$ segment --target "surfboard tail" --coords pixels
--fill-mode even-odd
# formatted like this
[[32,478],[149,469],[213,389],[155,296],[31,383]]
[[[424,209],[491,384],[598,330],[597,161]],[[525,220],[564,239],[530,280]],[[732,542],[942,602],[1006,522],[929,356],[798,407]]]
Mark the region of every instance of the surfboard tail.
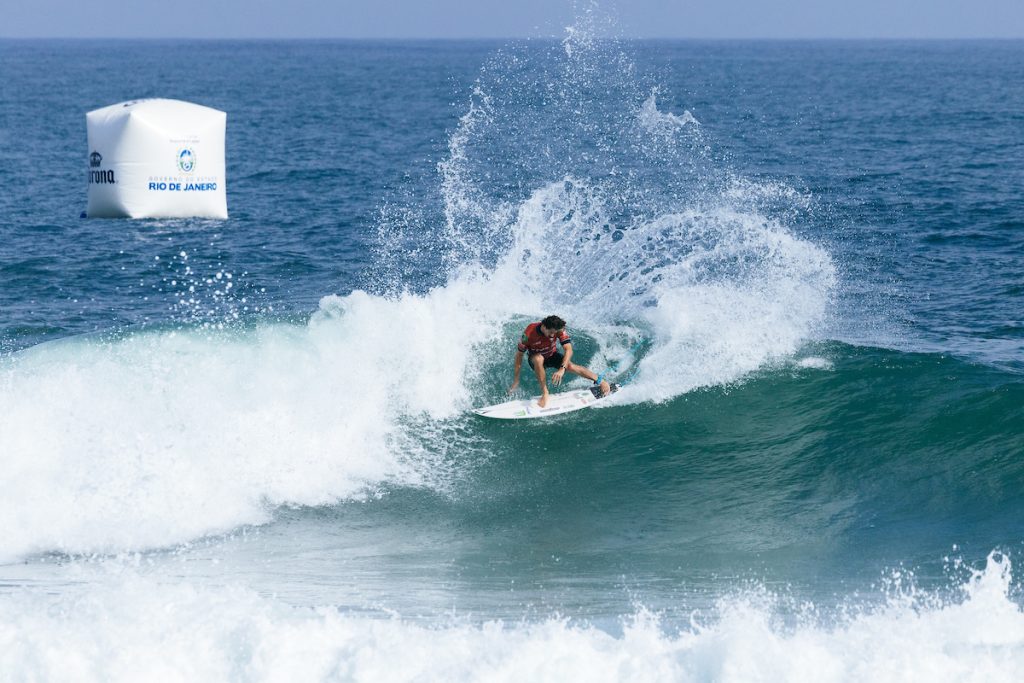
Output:
[[[599,385],[595,384],[589,388],[594,397],[599,399],[605,396],[602,393]],[[609,395],[618,391],[620,385],[616,383],[609,383],[610,389]]]

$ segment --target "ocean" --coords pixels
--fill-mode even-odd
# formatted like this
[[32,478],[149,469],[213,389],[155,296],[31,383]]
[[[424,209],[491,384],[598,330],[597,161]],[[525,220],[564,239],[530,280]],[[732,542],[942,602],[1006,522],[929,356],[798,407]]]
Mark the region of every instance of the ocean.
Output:
[[[490,41],[0,41],[0,681],[864,681],[1014,681],[1024,679],[1024,616],[1019,579],[1024,530],[1024,41],[642,41],[607,38],[583,21],[558,39]],[[187,100],[226,111],[228,220],[86,220],[86,110],[149,96]],[[567,319],[578,362],[629,383],[594,408],[548,419],[501,423],[470,411],[505,399],[522,328],[551,313]],[[539,391],[524,372],[522,397]]]

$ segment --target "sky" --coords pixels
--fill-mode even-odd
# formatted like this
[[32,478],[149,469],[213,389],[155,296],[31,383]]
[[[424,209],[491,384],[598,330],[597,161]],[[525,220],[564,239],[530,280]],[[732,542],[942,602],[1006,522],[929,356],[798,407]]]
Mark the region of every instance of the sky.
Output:
[[[0,38],[480,38],[559,37],[578,14],[595,3],[587,0],[81,0],[0,0]],[[613,15],[616,37],[717,39],[722,38],[1024,38],[1024,0],[609,0],[600,2],[600,11]]]

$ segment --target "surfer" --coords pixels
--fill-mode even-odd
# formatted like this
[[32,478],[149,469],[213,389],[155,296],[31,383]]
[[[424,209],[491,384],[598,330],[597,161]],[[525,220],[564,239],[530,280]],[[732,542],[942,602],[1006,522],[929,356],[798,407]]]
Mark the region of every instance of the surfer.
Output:
[[[514,361],[514,379],[508,393],[513,393],[518,387],[524,354],[528,354],[530,365],[534,370],[542,391],[538,404],[541,408],[545,408],[549,396],[546,380],[546,368],[557,368],[552,377],[552,383],[559,386],[566,371],[568,371],[596,382],[599,377],[586,367],[570,363],[573,352],[570,335],[565,330],[566,322],[557,316],[552,315],[527,326],[518,345]],[[609,382],[602,380],[600,384],[602,395],[608,395],[611,390]],[[556,342],[562,346],[563,353],[558,352]]]

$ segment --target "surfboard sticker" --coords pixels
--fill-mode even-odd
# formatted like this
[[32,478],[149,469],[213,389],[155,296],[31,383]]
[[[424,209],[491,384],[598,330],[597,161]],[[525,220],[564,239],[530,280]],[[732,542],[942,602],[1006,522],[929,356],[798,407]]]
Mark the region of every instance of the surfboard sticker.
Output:
[[[593,386],[583,389],[550,394],[547,406],[541,408],[537,402],[541,396],[536,396],[529,399],[519,399],[477,409],[472,411],[478,415],[494,419],[526,419],[551,416],[570,412],[592,406],[603,397],[599,386]],[[611,383],[611,393],[615,393],[619,388],[619,384]]]

